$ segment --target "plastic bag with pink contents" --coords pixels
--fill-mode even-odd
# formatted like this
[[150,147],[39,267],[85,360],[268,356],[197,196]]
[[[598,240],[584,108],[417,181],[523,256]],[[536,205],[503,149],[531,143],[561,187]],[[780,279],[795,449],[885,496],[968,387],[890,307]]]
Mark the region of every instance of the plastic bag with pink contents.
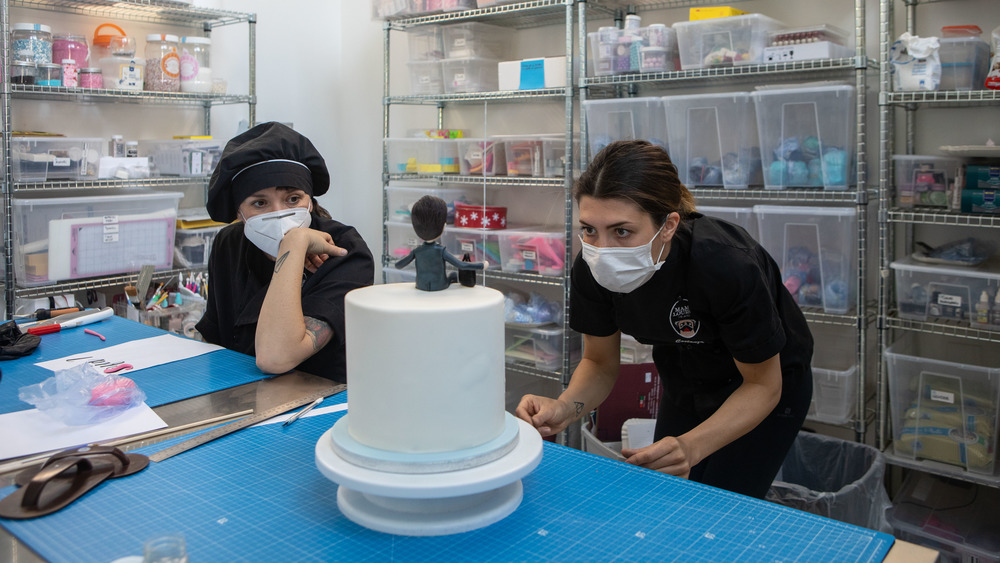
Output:
[[51,417],[68,425],[77,426],[93,424],[109,420],[142,403],[146,398],[145,394],[131,379],[113,374],[108,374],[87,363],[83,363],[68,369],[56,372],[54,376],[40,383],[21,387],[19,391],[19,399],[30,404]]

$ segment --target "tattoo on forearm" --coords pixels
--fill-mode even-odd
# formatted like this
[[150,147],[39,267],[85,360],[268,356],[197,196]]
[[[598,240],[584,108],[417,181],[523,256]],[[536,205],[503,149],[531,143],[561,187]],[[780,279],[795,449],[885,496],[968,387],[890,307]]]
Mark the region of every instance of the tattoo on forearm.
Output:
[[579,415],[583,411],[585,404],[582,402],[573,402],[576,407],[576,414]]
[[314,352],[322,349],[330,340],[332,336],[332,330],[328,323],[311,317],[304,317],[306,333],[312,341]]
[[289,252],[287,250],[284,254],[276,260],[274,270],[275,273],[279,272],[288,256]]

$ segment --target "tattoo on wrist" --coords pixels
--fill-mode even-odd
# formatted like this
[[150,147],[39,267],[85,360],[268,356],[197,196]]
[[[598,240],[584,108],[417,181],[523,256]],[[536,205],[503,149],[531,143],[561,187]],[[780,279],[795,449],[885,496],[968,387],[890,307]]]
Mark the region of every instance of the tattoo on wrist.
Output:
[[575,413],[575,414],[579,415],[583,411],[585,404],[582,402],[574,402],[575,408],[576,406]]
[[275,273],[279,272],[288,256],[289,252],[287,251],[283,254],[276,260],[274,270]]

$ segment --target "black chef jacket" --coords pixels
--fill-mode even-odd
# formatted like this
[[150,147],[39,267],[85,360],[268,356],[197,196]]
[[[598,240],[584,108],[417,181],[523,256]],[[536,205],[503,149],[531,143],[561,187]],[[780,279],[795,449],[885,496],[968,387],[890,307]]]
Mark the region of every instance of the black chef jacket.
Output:
[[[274,270],[274,262],[244,236],[244,223],[237,222],[221,230],[214,241],[209,263],[209,292],[205,313],[196,327],[207,341],[240,352],[255,356],[255,337],[258,318]],[[313,215],[311,228],[328,232],[336,245],[349,251],[346,256],[329,258],[314,274],[303,269],[302,306],[303,315],[327,322],[333,331],[332,339],[324,348],[298,365],[298,370],[346,383],[344,324],[344,295],[351,290],[372,284],[374,279],[374,262],[371,252],[358,232],[352,227]]]
[[653,359],[665,388],[664,404],[690,412],[702,420],[710,416],[743,381],[733,359],[746,363],[760,363],[780,353],[782,377],[782,399],[794,397],[800,381],[811,376],[812,338],[803,314],[783,284],[779,268],[770,255],[739,226],[697,213],[682,221],[672,240],[670,252],[661,268],[645,284],[627,294],[610,292],[597,283],[582,256],[577,255],[572,272],[570,325],[575,331],[596,336],[609,336],[620,330],[653,347]]

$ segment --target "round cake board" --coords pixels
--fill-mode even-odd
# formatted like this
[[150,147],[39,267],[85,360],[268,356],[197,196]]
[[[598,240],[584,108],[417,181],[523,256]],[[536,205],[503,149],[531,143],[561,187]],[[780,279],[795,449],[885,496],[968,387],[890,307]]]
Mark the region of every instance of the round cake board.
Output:
[[317,467],[324,476],[344,487],[368,494],[391,498],[430,499],[465,496],[494,490],[518,480],[532,471],[540,463],[542,452],[542,438],[532,426],[523,420],[517,419],[519,433],[516,447],[502,457],[487,463],[466,469],[436,473],[411,474],[384,472],[352,464],[338,455],[334,448],[332,438],[333,428],[323,434],[316,444],[315,453]]

